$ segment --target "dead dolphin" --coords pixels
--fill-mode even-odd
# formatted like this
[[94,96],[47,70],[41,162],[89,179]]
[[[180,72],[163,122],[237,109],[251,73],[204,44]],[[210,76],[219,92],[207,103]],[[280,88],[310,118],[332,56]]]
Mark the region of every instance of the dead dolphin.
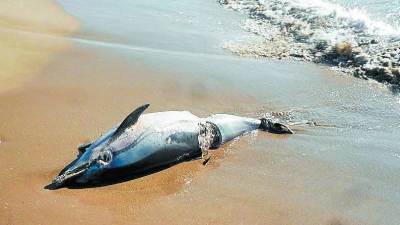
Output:
[[142,114],[150,105],[146,104],[135,110],[118,126],[111,129],[93,142],[78,147],[78,157],[61,171],[53,180],[52,185],[55,189],[62,186],[67,182],[86,183],[99,181],[103,174],[118,174],[121,170],[139,173],[154,168],[202,156],[202,152],[210,148],[217,148],[222,144],[249,131],[260,129],[276,133],[293,133],[289,128],[282,124],[273,122],[265,118],[255,119],[223,114],[214,115],[207,118],[200,118],[187,111],[172,111]]

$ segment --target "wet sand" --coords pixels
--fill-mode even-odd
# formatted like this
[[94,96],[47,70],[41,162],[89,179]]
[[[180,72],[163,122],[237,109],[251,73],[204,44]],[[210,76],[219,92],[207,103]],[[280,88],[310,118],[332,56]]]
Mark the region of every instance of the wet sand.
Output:
[[[172,110],[190,110],[200,115],[206,115],[214,111],[232,110],[243,104],[254,104],[254,100],[245,96],[229,97],[219,93],[205,92],[197,87],[196,83],[187,83],[160,76],[156,76],[145,68],[141,69],[120,57],[105,56],[90,49],[74,47],[59,54],[32,79],[28,81],[20,88],[10,90],[0,95],[0,118],[4,118],[0,126],[0,152],[1,164],[4,169],[0,173],[1,186],[0,190],[1,202],[0,216],[3,224],[52,224],[59,223],[68,224],[71,220],[76,224],[105,224],[111,222],[115,224],[129,224],[140,219],[135,216],[145,206],[171,195],[181,192],[187,180],[211,169],[219,163],[211,163],[206,168],[198,161],[183,163],[155,174],[130,181],[103,187],[84,189],[63,189],[52,191],[43,189],[60,170],[64,166],[75,157],[77,144],[93,139],[122,119],[134,108],[144,102],[150,102],[152,105],[149,111]],[[215,154],[215,160],[223,156],[223,150]],[[225,102],[236,102],[227,107]]]

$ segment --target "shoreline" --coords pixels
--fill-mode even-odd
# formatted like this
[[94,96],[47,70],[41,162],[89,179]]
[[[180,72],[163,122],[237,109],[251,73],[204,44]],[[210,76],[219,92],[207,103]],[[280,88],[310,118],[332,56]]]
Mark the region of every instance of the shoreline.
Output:
[[[46,65],[54,54],[66,48],[70,45],[69,41],[61,39],[65,36],[77,31],[79,27],[78,21],[63,10],[56,1],[50,0],[20,1],[6,1],[0,3],[0,39],[0,51],[4,58],[0,62],[0,93],[7,91],[20,86],[26,81],[33,77],[35,74],[40,73],[41,68]],[[58,39],[51,38],[47,35],[58,37]]]

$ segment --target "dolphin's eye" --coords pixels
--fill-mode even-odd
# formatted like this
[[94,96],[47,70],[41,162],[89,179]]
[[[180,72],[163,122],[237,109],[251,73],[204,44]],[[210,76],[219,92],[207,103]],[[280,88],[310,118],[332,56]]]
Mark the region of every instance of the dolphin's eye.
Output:
[[112,153],[109,151],[102,151],[99,156],[98,159],[98,160],[101,164],[106,165],[110,163],[112,159]]

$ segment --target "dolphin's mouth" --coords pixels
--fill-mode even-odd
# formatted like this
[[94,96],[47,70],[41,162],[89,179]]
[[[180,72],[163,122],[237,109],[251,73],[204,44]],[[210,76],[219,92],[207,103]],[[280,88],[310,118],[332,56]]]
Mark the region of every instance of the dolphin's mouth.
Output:
[[52,182],[52,185],[56,187],[57,188],[62,186],[65,182],[77,177],[81,175],[90,167],[90,163],[86,163],[84,164],[79,166],[71,170],[68,170],[66,171],[62,174],[55,177]]

